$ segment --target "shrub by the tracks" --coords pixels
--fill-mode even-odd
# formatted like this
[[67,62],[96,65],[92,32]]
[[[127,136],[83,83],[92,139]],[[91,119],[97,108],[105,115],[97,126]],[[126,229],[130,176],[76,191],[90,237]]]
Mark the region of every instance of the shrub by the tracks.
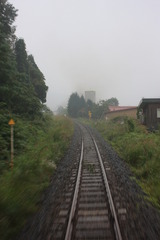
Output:
[[[40,120],[36,119],[32,121],[21,120],[15,116],[15,122],[16,122],[14,131],[15,141],[15,151],[14,166],[12,170],[8,167],[10,161],[6,158],[9,156],[6,141],[9,137],[5,139],[1,137],[0,139],[3,143],[4,148],[3,155],[4,159],[1,159],[0,194],[0,235],[2,240],[14,239],[14,237],[24,224],[28,216],[34,213],[38,209],[41,193],[49,184],[52,175],[58,161],[63,155],[69,145],[72,133],[73,133],[73,125],[69,119],[61,117],[54,117],[47,115]],[[9,134],[8,129],[6,134]],[[6,124],[3,125],[7,128]]]
[[160,141],[160,132],[152,133],[148,133],[144,126],[140,125],[138,121],[131,119],[123,118],[125,119],[118,118],[111,121],[100,121],[93,124],[100,131],[103,136],[113,147],[118,153],[129,165],[136,177],[138,182],[146,193],[149,195],[151,201],[160,209],[160,149],[159,145]]

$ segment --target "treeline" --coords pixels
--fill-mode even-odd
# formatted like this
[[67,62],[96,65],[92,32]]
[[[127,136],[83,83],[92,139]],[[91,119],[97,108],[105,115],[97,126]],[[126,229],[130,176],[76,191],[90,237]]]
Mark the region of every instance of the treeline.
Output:
[[108,107],[109,105],[118,106],[119,104],[118,100],[115,98],[111,98],[107,100],[102,100],[97,103],[93,103],[90,99],[86,102],[83,96],[84,95],[80,96],[76,93],[72,93],[70,97],[68,103],[68,108],[67,106],[68,113],[70,116],[74,118],[81,117],[87,118],[89,113],[90,112],[92,116],[90,116],[94,119],[96,119],[103,118],[105,113],[109,110]]
[[44,104],[46,101],[46,96],[48,88],[45,83],[45,79],[43,74],[38,67],[32,55],[28,55],[26,49],[25,40],[16,38],[15,31],[14,22],[17,15],[17,11],[12,4],[11,4],[6,0],[1,0],[0,3],[0,154],[0,170],[3,163],[1,160],[9,161],[7,160],[11,157],[9,156],[10,144],[10,129],[8,123],[11,117],[16,122],[15,129],[15,154],[16,154],[24,149],[21,133],[27,123],[25,123],[22,127],[21,124],[17,124],[18,118],[28,121],[37,119],[41,116],[43,116],[44,109],[47,109]]
[[15,35],[15,28],[13,24],[17,15],[17,11],[12,4],[11,4],[6,0],[2,0],[4,1],[0,1],[0,109],[11,114],[15,114],[22,115],[28,118],[32,118],[40,113],[42,109],[43,105],[46,101],[46,95],[48,88],[45,83],[45,79],[43,74],[40,70],[36,64],[33,56],[27,54],[25,42],[23,39],[18,39]]

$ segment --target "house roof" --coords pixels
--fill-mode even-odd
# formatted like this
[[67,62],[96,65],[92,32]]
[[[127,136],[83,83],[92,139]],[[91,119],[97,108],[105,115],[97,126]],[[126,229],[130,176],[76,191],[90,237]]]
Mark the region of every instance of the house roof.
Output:
[[135,109],[138,107],[134,106],[109,106],[109,112],[107,113],[114,112],[122,111]]
[[145,107],[147,104],[152,103],[160,103],[160,98],[142,98],[142,100],[140,102],[138,107],[141,108]]

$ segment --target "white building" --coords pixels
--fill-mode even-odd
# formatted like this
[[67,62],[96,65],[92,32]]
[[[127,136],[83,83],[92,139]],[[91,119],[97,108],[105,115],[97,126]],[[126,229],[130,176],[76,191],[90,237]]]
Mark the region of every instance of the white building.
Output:
[[87,103],[87,100],[91,100],[94,104],[96,101],[96,92],[94,91],[85,91],[85,100]]

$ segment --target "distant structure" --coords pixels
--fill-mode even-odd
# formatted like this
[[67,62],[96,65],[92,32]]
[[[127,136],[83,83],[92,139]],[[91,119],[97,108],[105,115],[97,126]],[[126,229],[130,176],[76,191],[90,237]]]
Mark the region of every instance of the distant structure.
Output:
[[141,123],[147,126],[147,128],[151,130],[158,129],[160,125],[160,98],[143,98],[140,103],[138,107],[139,109],[139,116]]
[[96,92],[94,91],[85,91],[85,100],[87,103],[87,100],[91,100],[94,104],[96,101]]
[[109,111],[106,113],[106,117],[105,115],[106,120],[108,119],[112,119],[118,117],[122,117],[126,116],[136,119],[137,117],[137,107],[135,106],[109,106]]

